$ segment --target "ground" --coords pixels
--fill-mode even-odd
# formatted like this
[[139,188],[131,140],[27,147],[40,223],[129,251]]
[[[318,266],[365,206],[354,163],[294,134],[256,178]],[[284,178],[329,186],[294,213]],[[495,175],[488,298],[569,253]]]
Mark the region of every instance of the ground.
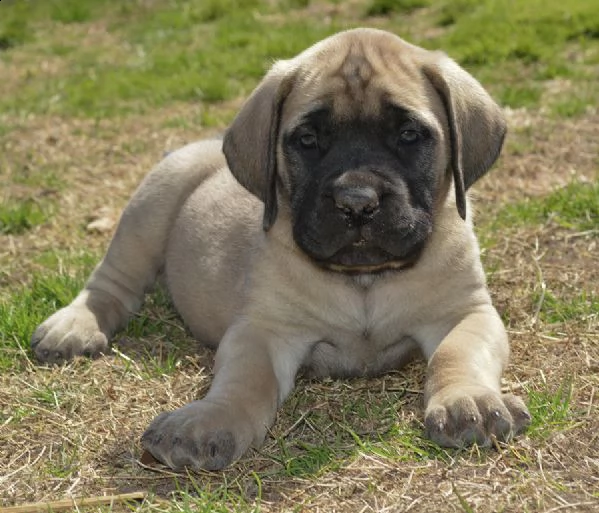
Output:
[[[348,2],[139,0],[122,4],[105,0],[61,0],[39,3],[4,0],[0,5],[0,381],[0,507],[144,491],[148,497],[142,502],[89,507],[100,511],[313,511],[318,512],[599,511],[599,111],[599,13],[591,0],[569,2],[526,0],[515,10],[509,1],[353,0]],[[191,338],[160,289],[149,296],[145,308],[114,341],[112,354],[94,361],[79,359],[64,366],[46,367],[35,362],[28,348],[30,333],[43,318],[73,297],[106,247],[123,206],[141,178],[165,152],[202,137],[221,132],[271,61],[297,52],[328,33],[359,24],[386,28],[428,48],[442,48],[480,79],[505,108],[510,132],[501,158],[491,173],[473,187],[476,221],[491,293],[509,331],[512,352],[503,387],[525,397],[534,419],[526,434],[491,449],[443,450],[423,438],[423,363],[376,379],[313,381],[302,379],[280,413],[264,446],[221,473],[177,473],[141,462],[140,434],[155,415],[200,397],[208,388],[213,354]]]

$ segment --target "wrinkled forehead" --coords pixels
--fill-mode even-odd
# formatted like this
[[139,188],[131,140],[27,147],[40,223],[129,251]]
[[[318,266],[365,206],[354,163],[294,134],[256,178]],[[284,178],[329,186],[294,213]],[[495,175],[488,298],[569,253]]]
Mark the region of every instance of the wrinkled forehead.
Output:
[[443,114],[443,107],[433,87],[423,74],[417,52],[411,46],[404,43],[359,40],[338,44],[306,57],[304,62],[300,64],[293,87],[285,103],[282,122],[286,125],[292,125],[310,112],[326,107],[339,122],[358,119],[375,119],[381,117],[392,105],[412,113],[426,123],[432,125],[437,124]]

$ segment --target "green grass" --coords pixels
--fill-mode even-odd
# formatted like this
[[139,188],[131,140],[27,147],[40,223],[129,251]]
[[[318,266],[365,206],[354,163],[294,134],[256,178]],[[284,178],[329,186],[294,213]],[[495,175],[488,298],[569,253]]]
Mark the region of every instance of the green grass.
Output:
[[543,63],[544,67],[563,60],[561,55],[555,53],[555,47],[571,41],[583,42],[599,38],[599,15],[594,0],[580,0],[576,2],[561,2],[554,0],[530,0],[516,4],[509,0],[497,0],[490,2],[480,2],[476,0],[460,0],[443,3],[439,24],[453,28],[443,39],[457,56],[458,60],[467,66],[482,66],[499,65],[507,61],[516,60],[525,63]]
[[[308,24],[290,17],[273,30],[272,23],[264,16],[255,16],[256,11],[266,16],[269,11],[268,4],[245,0],[194,2],[182,1],[158,3],[151,11],[135,10],[129,13],[113,4],[104,5],[105,14],[110,20],[108,31],[112,38],[108,46],[94,45],[67,48],[61,43],[54,55],[69,53],[69,70],[59,77],[27,81],[8,102],[0,100],[0,106],[10,112],[36,112],[98,117],[141,112],[176,101],[191,102],[216,102],[248,93],[274,59],[292,56],[313,42],[335,31],[336,25]],[[40,27],[33,35],[32,47],[52,53],[56,43],[41,43],[44,37],[52,38],[41,21]],[[27,12],[9,4],[15,10],[14,17]]]
[[9,18],[5,18],[0,26],[0,51],[4,51],[24,43],[29,37],[25,18],[11,17]]
[[279,446],[281,456],[279,461],[284,474],[291,477],[300,477],[317,476],[322,472],[326,472],[331,471],[339,467],[344,460],[346,460],[350,453],[346,446],[344,447],[337,444],[319,443],[315,444],[307,442],[294,442],[291,447],[283,441],[280,441]]
[[[515,107],[535,107],[539,105],[543,80],[582,74],[591,84],[595,81],[593,67],[597,59],[597,47],[599,35],[599,11],[594,0],[582,0],[575,2],[532,0],[515,4],[509,0],[482,2],[475,0],[459,0],[442,3],[437,23],[447,28],[447,32],[433,41],[447,49],[456,60],[472,71],[489,86],[503,104]],[[568,47],[573,41],[579,45],[580,59],[563,59]],[[528,80],[530,75],[537,76],[537,80]]]
[[538,104],[543,92],[541,86],[538,84],[531,84],[525,83],[523,84],[505,85],[499,90],[498,99],[502,105],[507,105],[513,108],[527,107]]
[[[406,462],[424,461],[432,459],[449,460],[451,453],[458,454],[459,450],[444,449],[424,437],[421,426],[410,426],[393,424],[386,433],[366,436],[361,436],[351,429],[346,427],[356,446],[362,453],[374,455],[395,463]],[[381,415],[382,419],[390,417]]]
[[[29,0],[3,0],[0,6],[0,52],[9,50],[13,48],[35,40],[39,37],[39,24],[48,21],[64,24],[84,23],[103,16],[107,7],[112,3],[108,0],[51,0],[40,2]],[[121,6],[120,10],[127,10]]]
[[[450,461],[452,454],[456,455],[460,452],[443,449],[424,437],[422,426],[418,423],[409,423],[396,420],[401,418],[400,410],[412,401],[411,397],[406,398],[406,391],[388,391],[382,394],[371,393],[365,390],[358,392],[353,388],[361,389],[364,384],[361,380],[346,382],[334,382],[317,387],[316,395],[309,388],[309,383],[300,383],[284,406],[288,418],[298,417],[299,412],[303,412],[299,424],[308,428],[298,429],[294,436],[282,437],[273,432],[277,450],[276,455],[269,456],[276,460],[278,472],[290,477],[312,478],[333,473],[364,454],[383,459],[394,465],[434,460]],[[314,403],[325,399],[329,395],[333,398],[326,408],[313,409]],[[323,391],[329,385],[329,391]]]
[[4,204],[0,204],[0,234],[19,235],[47,221],[48,217],[48,209],[44,209],[38,202],[30,201],[32,200],[17,202],[11,201]]
[[573,414],[571,410],[572,394],[572,381],[568,380],[561,383],[557,388],[553,389],[546,383],[528,391],[528,406],[532,417],[531,424],[528,430],[529,435],[533,437],[546,438],[569,425],[573,423]]
[[[560,297],[549,291],[545,292],[542,302],[539,314],[541,319],[545,322],[551,324],[578,320],[583,321],[594,318],[599,322],[599,297],[592,293],[584,290],[573,295],[571,294],[561,294],[566,297]],[[541,297],[536,297],[535,302],[541,301]]]
[[587,231],[596,231],[599,227],[599,183],[572,182],[565,187],[558,189],[546,196],[530,198],[520,202],[506,205],[490,222],[488,226],[484,226],[483,230],[490,232],[496,232],[502,228],[511,228],[524,225],[536,226],[551,223],[562,228],[578,232]]
[[555,117],[562,118],[574,118],[582,115],[591,110],[595,106],[599,105],[599,88],[593,86],[593,82],[589,82],[583,84],[566,94],[561,95],[554,101],[550,103],[550,108]]
[[[257,512],[261,511],[260,507],[261,493],[261,480],[257,474],[253,473],[249,477],[251,481],[246,483],[234,482],[228,483],[225,477],[225,482],[218,486],[208,486],[193,476],[188,474],[189,483],[181,486],[175,496],[176,510],[185,513],[226,513]],[[256,489],[256,497],[248,498],[247,488]]]
[[[15,113],[52,113],[91,117],[117,116],[143,112],[174,102],[218,102],[247,94],[272,60],[291,56],[326,35],[351,25],[368,24],[368,20],[348,19],[340,15],[327,22],[312,19],[309,23],[300,15],[270,18],[283,10],[301,12],[308,2],[259,2],[255,0],[236,0],[196,2],[189,0],[165,1],[146,8],[104,0],[35,2],[5,2],[0,7],[0,46],[6,47],[1,57],[11,63],[14,51],[42,53],[59,61],[68,55],[69,67],[59,76],[48,76],[35,68],[10,99],[0,99],[0,109]],[[440,2],[431,11],[437,24],[447,29],[443,35],[419,40],[426,46],[445,49],[460,62],[470,68],[493,88],[503,102],[514,107],[538,105],[541,94],[541,78],[530,85],[522,85],[521,76],[535,73],[543,78],[569,76],[597,60],[596,54],[590,53],[570,62],[562,59],[566,46],[574,41],[584,49],[596,46],[599,30],[599,13],[593,0],[579,0],[570,5],[556,0],[528,0],[515,9],[509,0],[486,1],[461,0]],[[382,26],[417,40],[421,39],[400,15],[430,4],[430,0],[375,0],[366,7],[366,15],[389,16]],[[108,22],[103,26],[109,37],[81,45],[70,44],[51,27],[57,23],[64,26],[59,33],[76,30],[71,28],[100,18]],[[555,108],[577,116],[582,107],[569,105]]]
[[431,2],[428,0],[373,0],[371,4],[367,7],[366,16],[386,16],[395,13],[409,13],[417,9],[428,6]]
[[[0,294],[0,348],[0,370],[22,367],[29,350],[29,341],[32,334],[37,325],[58,309],[69,304],[82,287],[87,276],[96,262],[97,255],[82,254],[68,257],[63,260],[66,269],[73,269],[74,275],[68,272],[58,273],[53,266],[51,272],[38,272],[31,276],[28,284],[14,288],[9,292]],[[55,262],[58,257],[54,254],[50,260]]]

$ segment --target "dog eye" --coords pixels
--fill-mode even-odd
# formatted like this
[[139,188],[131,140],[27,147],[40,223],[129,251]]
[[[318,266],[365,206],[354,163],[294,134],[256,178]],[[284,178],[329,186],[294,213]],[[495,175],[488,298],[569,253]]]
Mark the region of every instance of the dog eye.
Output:
[[299,138],[300,143],[304,148],[308,149],[312,149],[317,147],[318,142],[317,137],[314,133],[308,132],[301,134]]
[[413,143],[420,139],[420,133],[415,130],[408,129],[400,132],[400,141],[404,143]]

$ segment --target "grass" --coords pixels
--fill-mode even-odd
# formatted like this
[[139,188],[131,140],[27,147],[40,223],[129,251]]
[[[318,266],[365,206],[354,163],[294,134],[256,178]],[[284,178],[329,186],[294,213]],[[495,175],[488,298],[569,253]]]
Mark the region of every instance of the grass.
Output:
[[[332,17],[329,23],[306,23],[303,15],[276,16],[282,10],[292,13],[299,10],[302,4],[280,2],[272,4],[250,0],[237,0],[198,2],[187,0],[164,2],[149,8],[134,9],[123,4],[100,0],[80,2],[62,0],[41,5],[31,2],[9,2],[0,26],[0,39],[6,47],[45,55],[57,67],[68,61],[69,67],[58,74],[39,69],[29,69],[27,78],[11,96],[0,103],[3,110],[24,115],[30,112],[96,117],[119,116],[163,106],[174,101],[211,103],[231,99],[248,92],[272,59],[292,56],[312,42],[341,28],[368,20]],[[597,63],[597,54],[585,55],[582,61],[568,62],[552,48],[575,41],[584,52],[598,38],[599,16],[592,0],[580,0],[567,7],[559,2],[526,1],[517,9],[510,8],[510,1],[478,2],[462,0],[458,2],[441,2],[434,5],[432,22],[448,29],[440,36],[419,41],[428,46],[451,48],[453,55],[492,84],[499,82],[498,92],[503,102],[515,107],[539,105],[541,80],[524,87],[518,76],[536,73],[557,78],[579,72],[586,65]],[[365,16],[401,15],[429,4],[421,0],[378,0],[368,5]],[[96,28],[87,36],[93,46],[68,44],[50,34],[51,23],[60,24],[62,33],[77,37],[85,21]],[[513,82],[499,79],[505,66],[516,66]],[[392,28],[402,23],[393,16],[382,26]],[[8,51],[8,63],[19,64]],[[586,80],[591,84],[593,75],[589,69]],[[588,87],[595,99],[596,88]]]
[[576,290],[573,294],[565,292],[558,296],[550,291],[545,292],[541,298],[540,294],[536,299],[540,304],[540,314],[543,321],[549,324],[563,323],[568,321],[577,320],[585,321],[586,320],[597,322],[599,319],[599,299],[593,292],[589,292],[585,290],[580,291]]
[[410,13],[415,10],[428,6],[431,3],[427,0],[375,0],[367,7],[366,14],[368,16],[387,16],[393,13]]
[[[0,208],[0,506],[143,488],[152,492],[148,502],[130,507],[133,511],[484,511],[541,511],[597,507],[599,498],[588,462],[596,460],[597,376],[595,370],[599,355],[599,271],[597,261],[599,212],[596,67],[599,63],[599,13],[593,0],[526,0],[515,5],[507,0],[354,0],[350,1],[290,0],[163,1],[53,0],[46,2],[3,0],[0,4],[0,176],[3,202]],[[477,185],[480,215],[478,225],[493,296],[510,332],[513,354],[505,385],[528,399],[534,423],[527,434],[494,449],[443,450],[423,438],[421,390],[425,370],[421,363],[377,379],[311,381],[303,379],[284,406],[263,447],[221,473],[172,474],[159,468],[151,472],[138,465],[140,434],[155,415],[203,396],[209,384],[213,354],[190,337],[161,289],[148,296],[145,307],[114,340],[114,353],[96,361],[78,360],[61,367],[43,367],[32,361],[28,340],[38,323],[74,297],[106,246],[111,232],[88,231],[89,219],[99,215],[115,219],[136,184],[163,152],[224,127],[274,59],[289,57],[328,34],[359,24],[389,29],[429,48],[442,48],[471,71],[507,107],[510,133],[503,158],[490,176]],[[116,505],[101,511],[121,511]]]
[[0,233],[18,235],[46,221],[47,216],[43,209],[38,203],[31,201],[24,201],[20,202],[8,202],[0,206]]
[[507,227],[513,227],[519,225],[549,224],[574,231],[592,231],[598,229],[599,209],[599,183],[588,183],[576,181],[554,191],[543,197],[526,198],[525,200],[506,206],[494,219],[492,229],[497,230]]
[[530,429],[531,435],[537,437],[550,437],[557,430],[563,430],[564,428],[573,424],[574,412],[571,411],[572,393],[572,379],[565,379],[555,390],[551,390],[547,384],[534,390],[529,390],[528,403],[532,418]]
[[[20,113],[35,112],[91,116],[115,116],[148,110],[175,101],[218,102],[247,93],[274,57],[289,57],[303,49],[308,41],[316,40],[335,31],[335,26],[327,27],[320,24],[306,24],[291,17],[280,21],[276,30],[270,30],[269,11],[267,4],[244,0],[229,0],[225,2],[165,2],[150,10],[128,10],[112,3],[102,3],[103,23],[93,47],[66,47],[60,39],[60,50],[54,54],[57,64],[69,57],[69,70],[55,77],[39,77],[31,70],[31,77],[9,102],[0,103],[7,110]],[[80,10],[88,12],[91,20],[93,9],[80,2],[71,4],[67,2],[62,11],[65,17],[77,18]],[[47,51],[46,32],[41,28],[33,45],[36,51]],[[79,27],[67,27],[63,30],[78,33]],[[97,59],[100,48],[103,58]],[[37,16],[40,12],[31,5]]]
[[[29,278],[27,285],[16,285],[10,293],[0,293],[0,344],[3,350],[0,354],[0,370],[16,369],[21,368],[27,364],[28,358],[24,357],[29,351],[29,340],[36,326],[53,312],[69,303],[83,286],[85,278],[93,268],[98,255],[92,254],[84,254],[75,259],[73,255],[68,255],[66,259],[67,265],[74,273],[63,272],[43,273],[39,271]],[[52,255],[53,268],[57,261],[56,255]],[[65,265],[62,259],[61,266]]]
[[[564,68],[557,68],[554,63],[559,62],[564,65],[562,57],[551,50],[557,44],[563,45],[570,41],[578,41],[584,45],[587,40],[599,38],[599,16],[591,0],[584,0],[567,3],[532,0],[519,4],[516,9],[509,0],[500,0],[487,3],[483,3],[472,0],[460,0],[443,4],[439,23],[454,28],[445,37],[446,42],[456,51],[460,61],[467,65],[478,65],[501,64],[507,61],[516,60],[526,64],[543,62],[543,66],[550,66],[563,72]],[[493,31],[481,31],[480,26],[493,26]]]
[[[592,0],[563,3],[554,1],[531,0],[519,3],[517,8],[508,0],[500,0],[492,2],[478,2],[474,0],[460,0],[453,2],[444,2],[441,7],[438,22],[441,26],[446,26],[449,30],[436,40],[453,49],[452,54],[465,66],[475,71],[480,78],[496,84],[492,88],[503,104],[515,107],[538,106],[542,95],[543,81],[580,74],[585,78],[584,83],[593,84],[593,72],[589,69],[582,69],[579,61],[565,58],[569,43],[576,42],[580,52],[592,51],[585,58],[589,64],[597,63],[596,41],[599,36],[599,13],[594,7]],[[596,87],[594,89],[592,101],[597,102]],[[481,27],[492,27],[487,31]]]

